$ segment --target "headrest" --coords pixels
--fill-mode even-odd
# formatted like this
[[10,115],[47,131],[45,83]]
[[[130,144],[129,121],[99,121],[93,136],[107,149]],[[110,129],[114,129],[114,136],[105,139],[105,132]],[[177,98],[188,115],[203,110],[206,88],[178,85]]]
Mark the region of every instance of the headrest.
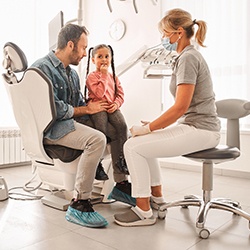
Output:
[[217,112],[219,117],[230,119],[238,119],[242,117],[244,117],[250,114],[250,102],[246,100],[238,99],[224,99],[226,100],[221,100],[216,102]]
[[28,65],[26,57],[24,53],[16,44],[9,42],[8,42],[4,45],[3,52],[4,59],[3,62],[3,67],[8,70],[10,70],[15,73],[21,72],[26,70]]

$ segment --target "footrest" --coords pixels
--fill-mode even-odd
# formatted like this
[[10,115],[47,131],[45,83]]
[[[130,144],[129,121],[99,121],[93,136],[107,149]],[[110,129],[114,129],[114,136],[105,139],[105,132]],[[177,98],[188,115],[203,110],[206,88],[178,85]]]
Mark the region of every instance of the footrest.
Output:
[[66,211],[70,203],[71,202],[67,200],[56,196],[57,195],[49,194],[47,195],[45,195],[41,200],[43,204],[60,210],[65,211]]

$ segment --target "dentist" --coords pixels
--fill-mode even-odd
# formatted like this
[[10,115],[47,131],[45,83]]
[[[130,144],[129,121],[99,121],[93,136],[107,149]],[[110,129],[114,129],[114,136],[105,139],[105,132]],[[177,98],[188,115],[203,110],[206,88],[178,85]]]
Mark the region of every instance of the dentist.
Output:
[[[180,9],[169,10],[159,23],[159,29],[163,35],[163,45],[168,51],[176,50],[178,55],[172,66],[172,74],[170,84],[170,91],[175,100],[174,104],[160,116],[151,122],[145,123],[141,126],[133,126],[130,130],[133,137],[126,142],[124,146],[124,152],[131,178],[132,186],[132,196],[136,198],[136,206],[124,213],[115,215],[115,222],[122,226],[145,226],[154,224],[157,221],[153,214],[151,206],[156,207],[165,202],[162,190],[162,186],[160,168],[157,158],[181,156],[189,153],[214,147],[218,145],[220,137],[220,123],[216,111],[212,81],[208,66],[201,54],[195,49],[190,40],[195,33],[195,39],[200,46],[205,47],[203,43],[205,38],[207,26],[205,22],[201,20],[197,21],[192,19],[190,14],[184,10]],[[194,31],[195,24],[198,28],[196,34]]]

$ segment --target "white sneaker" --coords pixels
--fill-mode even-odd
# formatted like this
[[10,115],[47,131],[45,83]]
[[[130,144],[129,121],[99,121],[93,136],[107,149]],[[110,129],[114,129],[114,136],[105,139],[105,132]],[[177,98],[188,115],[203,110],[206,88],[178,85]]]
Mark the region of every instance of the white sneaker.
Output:
[[134,207],[133,207],[127,212],[122,214],[118,214],[114,215],[115,221],[118,225],[124,226],[126,227],[141,226],[145,226],[152,225],[156,223],[156,218],[153,216],[149,217],[151,218],[146,218],[142,216],[138,210]]

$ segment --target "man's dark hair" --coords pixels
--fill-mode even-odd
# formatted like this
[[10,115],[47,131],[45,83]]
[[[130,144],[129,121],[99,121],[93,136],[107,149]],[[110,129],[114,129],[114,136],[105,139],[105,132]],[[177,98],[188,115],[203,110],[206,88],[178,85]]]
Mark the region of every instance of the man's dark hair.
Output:
[[77,44],[83,32],[86,35],[90,34],[89,33],[85,26],[81,26],[74,24],[66,24],[60,31],[58,37],[57,49],[64,49],[67,45],[68,42],[71,41],[73,42],[75,47],[77,47]]

